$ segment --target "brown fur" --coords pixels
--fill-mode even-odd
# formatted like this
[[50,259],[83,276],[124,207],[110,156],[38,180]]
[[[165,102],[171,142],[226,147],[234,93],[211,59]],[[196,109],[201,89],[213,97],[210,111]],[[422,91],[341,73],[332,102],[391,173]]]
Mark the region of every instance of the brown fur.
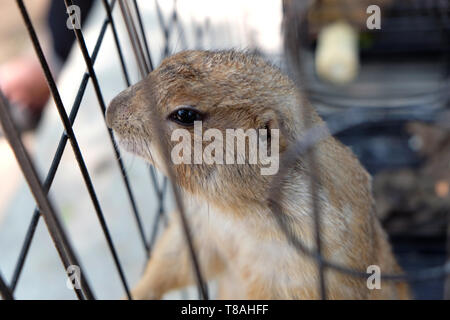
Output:
[[[191,105],[205,114],[203,129],[216,128],[223,132],[228,128],[284,128],[280,138],[280,151],[281,155],[305,131],[298,107],[309,109],[309,126],[322,123],[321,119],[300,94],[290,79],[258,56],[234,51],[186,51],[165,59],[160,66],[145,79],[121,93],[111,103],[107,112],[107,123],[116,132],[125,148],[143,157],[162,170],[164,162],[155,144],[150,118],[154,114],[169,130],[161,135],[164,145],[170,149],[177,143],[170,141],[170,132],[180,126],[166,118],[179,105]],[[267,204],[268,188],[274,176],[264,176],[259,173],[260,164],[224,165],[176,165],[169,163],[173,169],[176,181],[190,196],[190,223],[202,270],[208,279],[219,278],[219,298],[278,299],[319,299],[317,265],[313,259],[301,254],[288,244],[285,236],[279,229]],[[323,254],[329,260],[364,272],[369,265],[379,265],[382,273],[397,273],[401,272],[393,256],[385,234],[374,214],[370,177],[350,151],[331,136],[316,146],[317,166],[321,177],[318,196],[322,217]],[[194,283],[188,251],[177,219],[175,218],[156,245],[143,277],[133,292],[135,298],[160,298],[167,291]],[[283,214],[297,237],[309,247],[314,248],[313,222],[309,184],[309,168],[300,157],[283,179],[281,186]],[[326,270],[327,297],[334,299],[403,298],[408,297],[406,285],[383,282],[381,290],[368,290],[365,279],[351,277],[331,270]]]

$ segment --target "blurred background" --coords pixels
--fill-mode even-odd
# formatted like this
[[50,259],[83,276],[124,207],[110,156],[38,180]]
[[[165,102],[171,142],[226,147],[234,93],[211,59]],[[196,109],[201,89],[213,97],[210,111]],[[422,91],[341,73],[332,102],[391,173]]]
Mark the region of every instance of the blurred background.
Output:
[[[447,258],[446,254],[450,200],[449,188],[450,176],[450,116],[449,111],[450,1],[402,0],[341,1],[329,0],[307,2],[284,0],[285,30],[295,30],[297,38],[287,38],[287,52],[299,60],[306,92],[319,112],[329,123],[339,118],[339,114],[352,111],[365,119],[364,123],[345,128],[335,135],[352,149],[366,168],[373,176],[373,188],[378,214],[389,234],[398,258],[404,269],[411,272],[427,267],[443,264]],[[415,297],[419,299],[437,299],[449,296],[448,285],[445,289],[443,278],[430,281],[413,283]],[[345,122],[341,115],[340,121]]]
[[[345,123],[351,111],[365,119],[364,123],[343,126],[336,136],[353,150],[373,177],[373,186],[378,214],[390,236],[398,259],[404,270],[410,272],[443,265],[447,259],[446,251],[450,205],[450,117],[449,112],[450,0],[346,0],[208,1],[204,0],[170,1],[138,1],[153,63],[156,67],[165,55],[186,49],[250,49],[258,52],[287,72],[284,52],[298,61],[301,73],[301,86],[319,112],[330,124]],[[63,129],[55,106],[50,97],[15,0],[0,1],[0,87],[11,102],[11,110],[43,180],[49,168]],[[146,257],[121,179],[121,173],[114,160],[115,156],[107,135],[94,90],[89,81],[74,128],[77,138],[129,283],[134,285],[142,272]],[[71,149],[67,147],[49,194],[63,221],[98,299],[120,298],[124,293]],[[73,42],[73,31],[66,28],[67,13],[63,1],[27,0],[25,3],[44,49],[66,109],[70,112],[86,67],[77,44]],[[0,130],[0,269],[5,279],[12,279],[35,204],[10,148]],[[21,299],[74,299],[76,294],[66,287],[65,274],[43,221],[37,224],[36,233],[15,290],[15,297]],[[123,159],[143,222],[146,236],[150,238],[159,208],[159,200],[149,178],[147,165],[140,160],[123,153]],[[115,50],[113,35],[108,29],[94,65],[106,104],[126,86]],[[73,1],[81,7],[83,33],[91,54],[105,18],[105,11],[101,1]],[[113,15],[132,84],[139,80],[139,73],[121,14],[116,5]],[[450,298],[444,278],[413,283],[415,299]],[[167,298],[195,297],[195,290],[170,294]],[[167,212],[174,204],[169,194],[163,202]],[[169,26],[169,37],[165,37],[163,24]]]

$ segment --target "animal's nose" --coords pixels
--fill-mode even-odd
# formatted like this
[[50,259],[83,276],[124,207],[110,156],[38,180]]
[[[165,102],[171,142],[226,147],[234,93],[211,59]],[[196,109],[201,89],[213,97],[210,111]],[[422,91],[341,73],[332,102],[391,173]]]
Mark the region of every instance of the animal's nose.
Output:
[[127,106],[127,102],[129,98],[127,89],[116,96],[110,103],[106,111],[106,123],[109,128],[114,129],[114,127],[120,115],[121,111],[123,114],[124,108],[128,107]]
[[106,111],[106,123],[108,127],[108,128],[112,129],[116,110],[117,110],[117,103],[115,103],[115,99],[113,99],[109,105]]

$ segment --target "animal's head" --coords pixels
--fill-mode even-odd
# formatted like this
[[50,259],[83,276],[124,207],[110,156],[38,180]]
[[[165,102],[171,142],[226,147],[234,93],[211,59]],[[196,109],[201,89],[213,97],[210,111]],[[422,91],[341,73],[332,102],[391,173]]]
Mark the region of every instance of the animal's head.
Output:
[[[147,78],[120,93],[111,103],[107,111],[107,123],[115,132],[124,148],[143,157],[162,170],[168,165],[172,167],[177,183],[191,193],[201,195],[213,201],[219,200],[225,204],[236,204],[240,202],[264,199],[270,180],[278,170],[277,158],[298,136],[302,130],[298,106],[300,99],[292,82],[276,68],[267,63],[260,56],[232,51],[185,51],[165,59],[158,68],[149,74]],[[156,139],[161,139],[161,147],[167,148],[169,159],[165,159]],[[313,121],[318,117],[312,112]],[[248,133],[244,138],[241,133]]]

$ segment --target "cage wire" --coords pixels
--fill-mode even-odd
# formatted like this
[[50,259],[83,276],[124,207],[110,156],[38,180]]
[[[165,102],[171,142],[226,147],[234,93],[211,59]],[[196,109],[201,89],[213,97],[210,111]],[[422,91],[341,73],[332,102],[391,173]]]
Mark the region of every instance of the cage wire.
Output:
[[[51,164],[44,181],[40,181],[34,164],[24,145],[12,119],[7,99],[1,93],[0,106],[0,120],[4,131],[36,202],[12,277],[8,282],[0,273],[0,291],[3,299],[13,299],[39,220],[44,220],[65,270],[71,265],[82,266],[58,214],[47,195],[51,187],[68,142],[71,147],[94,209],[125,294],[131,300],[131,296],[128,281],[105,218],[73,128],[89,79],[93,85],[100,112],[104,117],[106,108],[101,86],[97,78],[94,66],[106,32],[111,29],[126,87],[132,84],[124,57],[123,50],[112,14],[112,10],[120,10],[132,48],[141,80],[154,68],[151,52],[138,1],[102,0],[105,17],[91,56],[88,51],[82,29],[73,28],[77,43],[84,60],[87,70],[82,79],[68,115],[43,51],[37,34],[23,1],[16,0],[34,48],[39,59],[64,128]],[[353,104],[342,103],[342,108],[326,118],[327,124],[308,128],[303,137],[298,139],[282,156],[279,171],[269,188],[269,203],[278,226],[282,230],[290,244],[307,258],[316,260],[319,273],[317,289],[322,299],[327,299],[325,271],[332,270],[359,278],[368,278],[367,270],[355,270],[326,259],[321,254],[322,243],[321,234],[321,212],[315,196],[321,175],[315,166],[314,146],[325,138],[361,124],[388,120],[395,116],[388,112],[369,112],[357,102]],[[152,185],[157,195],[158,205],[150,236],[146,237],[142,220],[123,162],[112,131],[105,126],[112,143],[117,164],[120,170],[131,210],[132,217],[137,225],[143,249],[149,258],[161,222],[165,217],[164,199],[170,187],[173,193],[176,207],[181,220],[183,233],[188,247],[200,299],[209,299],[208,285],[201,271],[195,246],[192,240],[189,222],[179,189],[173,182],[172,167],[166,166],[168,176],[159,182],[154,168],[149,166],[149,174]],[[303,157],[311,167],[310,184],[313,196],[312,206],[314,219],[315,247],[311,249],[293,234],[282,215],[280,203],[280,184],[288,170],[299,157]],[[296,12],[285,8],[284,41],[286,64],[295,83],[305,82],[301,64],[302,48],[298,44],[304,42],[304,36],[298,32],[303,22],[292,15]],[[172,35],[176,32],[183,47],[187,47],[183,28],[179,19],[176,2],[169,17],[165,17],[158,2],[155,0],[155,8],[164,41],[163,57],[168,56],[172,50],[170,43]],[[444,279],[450,272],[450,259],[443,265],[403,274],[381,274],[382,281],[425,281],[433,279]],[[74,287],[75,294],[80,299],[96,299],[90,282],[81,272],[80,288]],[[328,98],[335,100],[337,94],[308,90],[312,101]],[[432,1],[416,2],[415,9],[422,13],[437,10]],[[437,13],[442,15],[441,26],[448,36],[449,18],[449,5]],[[156,140],[167,164],[169,160],[169,152],[162,143],[161,137],[156,136]],[[439,91],[439,98],[448,103],[448,81]],[[162,122],[152,115],[151,120],[158,133],[163,131]],[[200,27],[197,31],[198,43],[201,42],[202,32]],[[65,0],[66,8],[74,4],[71,0]],[[299,107],[299,115],[306,119],[303,110]]]

